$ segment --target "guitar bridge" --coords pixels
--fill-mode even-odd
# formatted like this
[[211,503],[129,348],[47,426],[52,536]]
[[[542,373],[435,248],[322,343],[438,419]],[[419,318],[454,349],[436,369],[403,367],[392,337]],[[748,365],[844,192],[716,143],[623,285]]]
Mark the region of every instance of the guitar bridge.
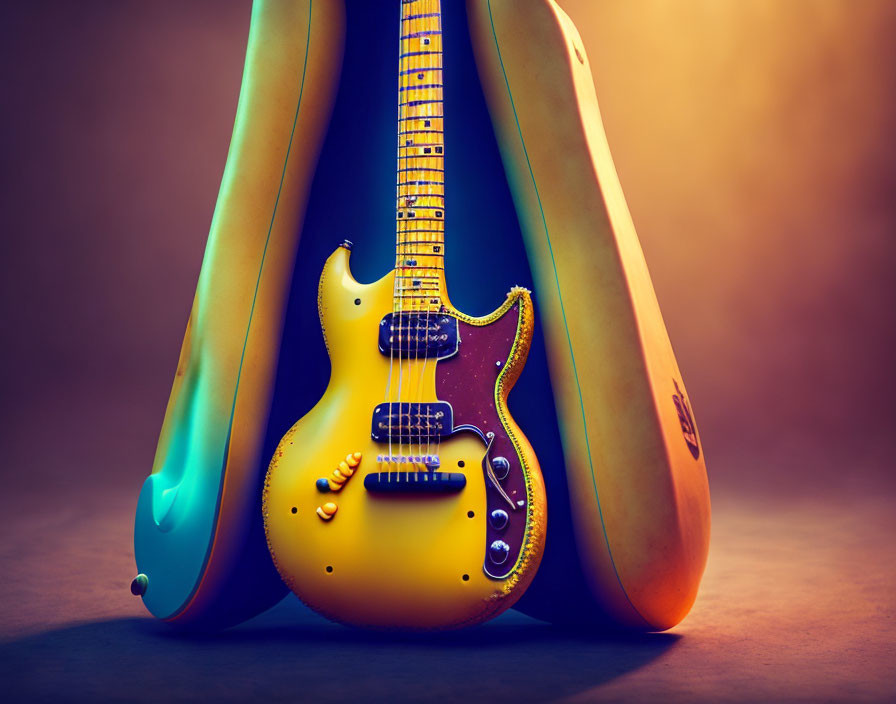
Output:
[[466,486],[466,477],[463,473],[431,471],[411,471],[407,472],[380,472],[368,474],[365,478],[364,485],[369,492],[388,494],[440,494],[455,493],[460,491]]

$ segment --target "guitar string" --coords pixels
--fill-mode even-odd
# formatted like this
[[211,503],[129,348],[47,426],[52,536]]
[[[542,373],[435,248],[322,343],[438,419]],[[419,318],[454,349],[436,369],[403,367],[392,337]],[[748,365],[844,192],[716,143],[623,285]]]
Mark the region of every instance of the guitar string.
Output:
[[[404,282],[402,274],[403,270],[398,269],[395,276],[396,286],[398,290],[397,323],[398,337],[399,379],[396,409],[398,416],[398,452],[396,466],[396,472],[400,471],[400,463],[403,452],[402,444],[403,434],[402,392],[404,367],[402,358],[403,350],[404,318],[403,314],[404,302]],[[403,52],[402,44],[401,21],[399,27],[399,46],[398,109],[398,131],[400,131],[402,108],[402,93],[400,89],[402,84],[401,69],[401,56]],[[399,185],[396,203],[396,209],[401,208],[401,186]],[[397,141],[397,153],[399,157],[401,153],[400,142],[400,137],[396,137]],[[403,172],[397,171],[397,180],[400,185]],[[397,161],[397,169],[401,168],[400,157]],[[397,223],[396,230],[400,234],[401,227]],[[400,243],[401,237],[398,233],[397,238]]]
[[[423,463],[427,462],[425,458],[428,454],[430,433],[431,433],[430,422],[430,411],[427,409],[425,421],[422,417],[420,420],[420,429],[418,450],[420,455],[424,456]],[[429,351],[425,346],[423,365],[420,374],[418,385],[418,399],[422,401],[422,388],[427,366]],[[425,299],[425,315],[424,322],[425,326],[424,331],[425,339],[428,340],[429,332],[429,311],[431,304],[430,299]],[[424,23],[421,21],[412,34],[419,32],[425,31]],[[425,453],[423,448],[424,422],[427,442],[427,450]],[[431,186],[427,185],[425,191],[429,201],[431,202]],[[431,13],[433,8],[427,6],[424,10],[425,13]],[[428,104],[424,114],[428,116],[431,114]],[[429,468],[424,465],[424,470]],[[418,67],[422,70],[424,66]],[[414,240],[418,239],[415,235]]]
[[[419,307],[413,315],[413,325],[409,322],[408,327],[415,329],[415,344],[414,365],[417,376],[415,406],[418,410],[416,416],[417,454],[413,452],[413,429],[409,429],[410,450],[414,460],[414,468],[418,470],[418,463],[423,464],[424,471],[428,470],[427,459],[431,454],[432,416],[431,410],[427,407],[425,414],[421,414],[419,409],[423,407],[423,392],[429,354],[429,338],[431,323],[431,298],[425,297],[418,299],[423,305],[422,316]],[[410,21],[408,28],[407,35],[419,36],[428,29],[419,19]],[[417,65],[414,71],[409,71],[406,75],[408,76],[405,91],[410,88],[412,74],[432,69],[431,65]],[[427,103],[422,112],[415,112],[413,118],[430,118],[434,116],[432,104]],[[427,208],[431,207],[435,194],[430,184],[426,184],[421,195],[427,198]],[[440,11],[438,0],[434,3],[430,2],[423,8],[422,13],[431,15]],[[419,162],[419,156],[415,154],[413,174],[422,173],[421,169],[426,169],[427,164]],[[420,364],[421,318],[423,323],[424,352],[422,366]],[[413,201],[406,204],[411,208],[416,204],[417,194],[415,193],[410,195]],[[441,94],[423,96],[439,99]],[[416,229],[409,230],[405,228],[406,236]],[[414,240],[419,240],[419,236],[414,234]],[[424,280],[422,273],[419,280]],[[426,448],[424,451],[424,435]],[[407,48],[410,52],[410,43]],[[412,281],[418,280],[415,276]],[[409,422],[411,417],[409,412]]]
[[[408,451],[407,455],[402,454],[406,472],[406,481],[409,480],[409,461],[413,451],[413,416],[412,412],[413,394],[412,384],[413,380],[413,371],[417,364],[412,364],[411,335],[413,316],[413,305],[409,303],[408,316],[399,314],[399,328],[404,335],[408,354],[407,407],[407,418],[408,424],[407,431]],[[406,183],[404,202],[399,199],[398,208],[404,210],[406,223],[414,204],[408,198],[409,190]],[[406,269],[399,269],[402,282],[400,289],[401,308],[404,309],[404,300],[408,293]],[[409,41],[402,38],[404,34],[402,21],[399,27],[400,56],[409,52]],[[401,424],[405,419],[402,410],[401,393],[399,393],[399,416],[400,420],[399,435],[400,444],[405,438],[405,434]],[[407,78],[401,78],[401,57],[399,63],[399,87],[410,85]],[[401,153],[401,136],[397,137],[398,152]],[[399,104],[401,104],[405,91],[399,90]],[[404,105],[404,116],[408,115],[408,108]],[[398,123],[398,132],[402,131],[402,122]],[[399,172],[406,175],[401,177],[407,182],[407,172]],[[403,345],[399,346],[399,353],[403,352]],[[401,106],[398,113],[401,120]],[[416,349],[413,356],[416,358]],[[401,231],[400,224],[397,229]]]
[[[429,455],[430,439],[432,431],[431,424],[431,411],[427,406],[426,415],[419,418],[420,431],[418,446],[418,452],[424,464],[424,471],[429,469],[426,462]],[[431,298],[425,298],[423,314],[418,311],[418,328],[421,317],[424,324],[424,339],[428,341],[430,330],[430,309],[432,305]],[[424,347],[423,365],[419,371],[420,375],[418,380],[417,391],[418,400],[422,402],[422,395],[423,384],[429,359],[428,349]],[[433,192],[431,185],[427,183],[422,193],[427,200],[427,208],[431,205]],[[420,117],[432,117],[433,112],[431,107],[432,103],[427,103]],[[418,35],[426,31],[425,24],[421,22],[410,34]],[[427,164],[424,156],[423,163],[419,163],[418,159],[414,159],[416,169],[425,169]],[[422,59],[418,68],[421,72],[432,68],[432,64],[425,66]],[[429,2],[423,10],[424,13],[431,14],[435,8],[434,9]],[[426,452],[423,448],[423,440],[424,430],[426,437]],[[424,171],[420,170],[413,172],[422,176]],[[424,97],[430,98],[435,96],[429,94]],[[415,235],[413,239],[418,240],[419,236]],[[428,93],[432,88],[426,88]],[[429,179],[420,178],[421,181]],[[431,81],[426,85],[432,85]]]
[[[393,416],[392,393],[392,380],[394,371],[396,306],[398,282],[398,271],[395,270],[393,280],[393,295],[392,316],[388,333],[386,338],[388,342],[390,355],[389,375],[387,380],[385,400],[384,404],[386,409],[387,420],[388,454],[385,459],[387,466],[387,477],[390,476],[393,454]],[[400,150],[397,150],[396,171],[396,205],[400,202]],[[396,225],[396,252],[400,251],[400,226]],[[400,100],[401,92],[399,89],[398,94],[397,116],[400,126],[401,111]],[[401,84],[400,61],[399,61],[399,69],[398,86],[400,90]],[[399,9],[400,18],[403,17],[404,9],[403,2]],[[401,53],[401,42],[399,29],[399,57]],[[400,355],[399,357],[399,377],[400,375]]]
[[[414,396],[411,388],[414,370],[419,371],[416,396],[417,408],[422,400],[422,388],[428,356],[426,346],[424,346],[423,368],[419,369],[419,309],[416,316],[409,316],[405,325],[403,315],[404,311],[405,283],[406,278],[401,264],[409,253],[404,249],[410,245],[401,241],[402,230],[400,220],[396,218],[397,223],[396,232],[396,248],[399,260],[393,287],[393,313],[390,348],[390,367],[386,390],[386,404],[391,403],[391,395],[390,391],[394,372],[394,358],[396,341],[398,346],[398,388],[395,406],[398,414],[398,424],[397,433],[395,433],[392,406],[388,405],[389,464],[390,468],[394,458],[403,457],[403,440],[405,436],[403,425],[404,419],[402,411],[403,395],[403,389],[407,385],[408,429],[407,435],[409,452],[413,456],[413,433],[411,405],[414,401]],[[437,55],[437,66],[419,66],[413,71],[406,72],[408,82],[403,87],[402,82],[401,60],[399,61],[398,104],[399,133],[402,131],[401,93],[410,86],[411,75],[419,71],[435,69],[439,71],[442,67],[442,49],[440,40]],[[402,347],[404,339],[402,335],[410,334],[411,328],[416,326],[414,358],[412,367],[410,355],[410,345],[408,345],[408,384],[404,385],[404,360]],[[409,196],[416,202],[416,194],[410,194],[410,183],[402,184],[401,157],[401,140],[399,135],[398,142],[398,170],[396,192],[396,209],[401,211],[402,207],[401,185],[408,186]],[[431,15],[435,14],[438,18],[438,32],[440,37],[442,32],[440,5],[439,0],[435,0],[434,6],[425,7],[424,12]],[[429,410],[427,411],[426,428],[426,455],[432,455],[432,436]],[[425,327],[424,333],[428,338],[430,323],[431,303],[428,297],[424,303]],[[418,428],[418,448],[423,456],[423,436],[424,430],[418,410],[417,424]],[[441,117],[434,114],[433,104],[427,104],[422,114],[413,114],[414,118]],[[402,29],[404,21],[404,9],[402,6],[399,35],[399,56],[402,52]],[[432,201],[434,196],[439,195],[433,192],[430,184],[425,184],[426,188],[423,194]],[[393,447],[393,437],[397,437],[398,445],[398,456],[395,455]],[[409,203],[406,196],[403,203],[409,208],[413,207],[413,202]],[[441,433],[436,433],[438,446],[441,441]],[[416,169],[425,168],[420,166],[414,158]],[[410,110],[406,109],[405,119],[409,117]],[[441,233],[444,237],[444,219]],[[404,231],[406,236],[409,232],[407,227]],[[441,182],[444,190],[444,176]],[[413,313],[412,307],[406,312]],[[416,325],[410,324],[413,318]],[[444,202],[444,192],[441,197]],[[442,209],[444,218],[444,203]],[[427,5],[433,1],[428,0]],[[408,34],[416,34],[415,31]],[[412,276],[412,282],[416,279]],[[415,241],[419,238],[415,236]]]
[[[405,323],[404,308],[407,279],[403,268],[397,268],[395,279],[398,290],[398,337],[399,379],[397,404],[398,422],[398,460],[395,471],[400,471],[400,464],[403,458],[406,468],[406,480],[409,479],[408,459],[403,448],[405,434],[403,426],[404,420],[402,392],[404,385],[403,344],[408,343],[408,367],[407,396],[408,423],[407,434],[409,455],[413,450],[413,433],[411,407],[413,401],[412,380],[413,380],[411,358],[410,341],[406,336],[410,334],[412,316],[408,315]],[[401,67],[405,39],[403,39],[404,7],[407,3],[402,3],[399,27],[398,131],[402,132],[402,83],[411,79],[403,79]],[[402,203],[401,186],[402,174],[407,172],[401,171],[401,136],[397,134],[397,181],[399,185],[396,201],[396,211],[404,210],[410,212],[407,195]],[[400,253],[398,267],[403,259],[403,249],[401,241],[401,225],[396,217],[397,246],[396,251]],[[405,118],[410,112],[405,104]]]
[[[442,156],[442,238],[442,245],[441,249],[443,266],[444,271],[445,237],[447,214],[447,190],[445,182],[445,163],[444,134],[445,124],[444,93],[444,51],[443,32],[440,0],[435,0],[438,26],[438,38],[439,51],[436,58],[440,71],[440,93],[439,98],[444,102],[433,104],[442,106],[441,114]],[[442,433],[436,433],[436,456],[441,456],[440,448],[441,448]]]

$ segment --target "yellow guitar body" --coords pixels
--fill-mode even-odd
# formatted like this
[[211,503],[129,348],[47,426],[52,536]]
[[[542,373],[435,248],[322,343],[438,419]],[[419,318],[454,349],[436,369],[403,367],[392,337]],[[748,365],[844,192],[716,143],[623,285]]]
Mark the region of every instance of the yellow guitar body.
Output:
[[[472,326],[483,327],[517,312],[508,360],[495,375],[493,400],[526,477],[524,543],[509,573],[500,580],[486,575],[483,568],[488,518],[487,479],[481,470],[486,447],[474,433],[460,433],[441,442],[439,452],[442,470],[464,473],[467,485],[457,493],[433,495],[371,493],[365,486],[364,478],[398,466],[378,460],[385,447],[371,439],[371,411],[382,401],[388,385],[396,393],[401,365],[405,392],[391,399],[437,399],[436,379],[442,365],[464,363],[459,359],[444,361],[406,359],[400,364],[377,349],[379,322],[393,310],[395,271],[369,286],[356,282],[349,270],[349,249],[341,246],[327,261],[320,282],[319,311],[332,366],[331,380],[321,401],[284,436],[272,459],[264,489],[263,510],[269,547],[281,577],[309,606],[336,620],[362,626],[419,629],[456,627],[481,621],[512,605],[532,579],[540,559],[545,531],[545,497],[537,463],[530,446],[507,414],[506,397],[524,362],[532,332],[533,316],[527,290],[514,289],[503,306],[489,316],[474,320],[452,310],[450,314]],[[400,473],[429,475],[420,464],[403,464]]]

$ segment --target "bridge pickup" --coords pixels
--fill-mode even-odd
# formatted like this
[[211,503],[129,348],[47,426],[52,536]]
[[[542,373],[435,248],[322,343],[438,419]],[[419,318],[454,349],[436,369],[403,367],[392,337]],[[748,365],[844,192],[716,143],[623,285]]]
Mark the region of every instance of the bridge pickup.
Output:
[[442,402],[430,403],[382,403],[374,409],[372,421],[371,436],[374,441],[384,443],[390,440],[407,443],[416,443],[426,439],[436,440],[450,435],[453,430],[453,413],[450,404]]
[[406,357],[412,355],[417,358],[444,359],[457,353],[459,341],[457,318],[439,313],[411,312],[388,313],[381,321],[379,328],[378,347],[383,355],[400,355]]
[[400,494],[417,493],[434,494],[455,493],[460,491],[465,487],[466,479],[465,474],[433,471],[411,471],[409,472],[386,472],[369,474],[365,477],[364,485],[367,490],[374,493],[387,493]]

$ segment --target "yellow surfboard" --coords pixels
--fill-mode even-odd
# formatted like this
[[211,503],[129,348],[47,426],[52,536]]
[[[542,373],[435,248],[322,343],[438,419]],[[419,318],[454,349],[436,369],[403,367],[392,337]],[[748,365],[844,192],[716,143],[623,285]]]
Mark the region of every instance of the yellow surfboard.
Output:
[[307,197],[334,97],[344,29],[342,4],[334,2],[255,0],[244,73],[230,149],[195,296],[152,469],[140,492],[135,522],[135,557],[139,574],[131,585],[153,616],[182,625],[216,627],[238,622],[275,604],[287,591],[271,564],[264,541],[260,491],[268,458],[261,453],[270,409],[292,269]]
[[[575,26],[553,0],[467,0],[477,64],[522,229],[535,282],[535,298],[545,333],[552,385],[562,437],[578,564],[551,562],[551,524],[545,560],[532,590],[542,581],[563,584],[563,571],[583,571],[591,601],[547,595],[521,604],[519,608],[551,621],[580,622],[587,620],[646,630],[664,630],[678,623],[692,606],[707,558],[710,518],[708,483],[701,444],[682,379],[607,144],[587,57]],[[549,496],[551,516],[566,497]]]

